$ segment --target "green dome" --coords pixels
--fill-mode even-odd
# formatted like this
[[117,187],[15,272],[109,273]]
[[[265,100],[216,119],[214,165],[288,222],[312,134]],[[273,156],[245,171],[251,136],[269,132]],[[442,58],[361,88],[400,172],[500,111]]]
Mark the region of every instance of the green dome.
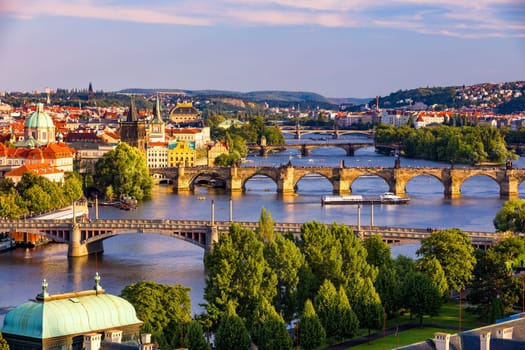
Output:
[[39,103],[35,112],[33,113],[26,119],[25,126],[26,129],[31,128],[55,128],[52,120],[46,112],[44,112],[43,104]]
[[141,324],[142,322],[138,319],[134,308],[129,302],[122,298],[102,292],[89,291],[90,293],[83,292],[66,294],[58,296],[51,296],[49,301],[30,301],[15,308],[8,313],[5,318],[2,333],[34,338],[43,339],[74,334],[83,334],[106,329],[115,329],[123,326]]

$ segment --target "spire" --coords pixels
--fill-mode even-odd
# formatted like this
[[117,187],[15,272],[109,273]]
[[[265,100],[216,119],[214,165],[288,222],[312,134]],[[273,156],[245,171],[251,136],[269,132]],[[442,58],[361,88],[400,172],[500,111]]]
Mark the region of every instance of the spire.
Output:
[[159,93],[158,95],[157,93],[156,102],[153,109],[153,118],[152,123],[162,124],[163,122],[161,114],[160,101]]
[[131,97],[131,101],[127,117],[127,122],[134,122],[138,121],[138,114],[136,109],[133,94]]

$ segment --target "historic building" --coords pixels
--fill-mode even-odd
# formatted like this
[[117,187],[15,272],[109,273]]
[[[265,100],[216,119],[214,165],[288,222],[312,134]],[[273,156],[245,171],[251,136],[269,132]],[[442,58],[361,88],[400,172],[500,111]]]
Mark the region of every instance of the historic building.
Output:
[[168,167],[185,166],[195,166],[196,153],[195,149],[194,144],[182,141],[181,141],[168,145]]
[[184,102],[182,103],[177,103],[175,107],[170,111],[169,115],[169,119],[173,122],[178,124],[193,123],[199,121],[200,112],[194,107],[192,102]]
[[33,139],[39,144],[43,145],[55,142],[55,126],[51,118],[44,110],[44,106],[42,103],[38,103],[37,106],[36,111],[29,116],[26,120],[24,130],[24,136],[26,140]]
[[167,129],[167,134],[172,138],[178,141],[181,141],[194,143],[196,149],[200,149],[206,146],[211,140],[210,131],[210,127],[196,128],[175,128],[171,127]]
[[215,158],[222,154],[228,154],[229,152],[227,143],[222,141],[219,141],[212,144],[212,143],[209,144],[207,150],[207,165],[210,166],[214,166]]
[[7,313],[1,331],[11,350],[64,349],[80,350],[84,349],[93,350],[117,348],[111,344],[126,345],[125,349],[137,349],[148,350],[152,349],[151,339],[146,336],[141,339],[140,330],[143,322],[138,319],[134,307],[123,298],[106,293],[100,284],[100,278],[97,272],[95,276],[95,287],[91,290],[52,295],[47,292],[48,284],[44,278],[42,285],[42,291],[36,298],[18,306]]
[[168,163],[168,142],[149,142],[148,144],[146,156],[147,164],[149,168],[158,168],[167,167]]
[[147,134],[146,125],[145,121],[139,119],[135,104],[133,97],[132,97],[126,120],[120,122],[120,137],[121,141],[126,143],[133,147],[135,147],[144,152],[146,151],[146,146]]
[[157,96],[155,105],[153,111],[153,117],[149,124],[149,142],[166,142],[165,127],[165,123],[162,118],[161,113],[159,96]]

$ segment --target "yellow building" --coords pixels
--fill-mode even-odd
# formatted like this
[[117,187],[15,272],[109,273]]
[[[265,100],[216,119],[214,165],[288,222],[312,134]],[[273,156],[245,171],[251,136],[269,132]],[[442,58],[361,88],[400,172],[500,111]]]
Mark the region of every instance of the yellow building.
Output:
[[195,166],[196,155],[195,144],[190,142],[179,141],[168,145],[168,167],[187,166]]

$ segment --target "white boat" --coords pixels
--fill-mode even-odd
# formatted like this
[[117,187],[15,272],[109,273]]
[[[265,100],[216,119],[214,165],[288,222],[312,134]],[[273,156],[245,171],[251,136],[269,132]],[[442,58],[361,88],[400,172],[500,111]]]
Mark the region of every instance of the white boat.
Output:
[[326,195],[328,196],[323,196],[321,201],[322,205],[337,204],[356,204],[363,203],[364,200],[363,196],[359,195]]
[[388,203],[397,204],[401,204],[408,203],[410,199],[408,198],[403,198],[394,194],[395,193],[390,192],[386,192],[380,195],[380,199],[381,203],[385,203],[390,204]]
[[6,251],[11,249],[15,248],[15,244],[14,240],[9,237],[5,237],[0,239],[0,252]]
[[408,203],[410,199],[400,197],[391,192],[385,192],[378,197],[370,198],[366,198],[361,195],[329,195],[321,197],[321,204],[324,205],[352,204],[404,204]]

